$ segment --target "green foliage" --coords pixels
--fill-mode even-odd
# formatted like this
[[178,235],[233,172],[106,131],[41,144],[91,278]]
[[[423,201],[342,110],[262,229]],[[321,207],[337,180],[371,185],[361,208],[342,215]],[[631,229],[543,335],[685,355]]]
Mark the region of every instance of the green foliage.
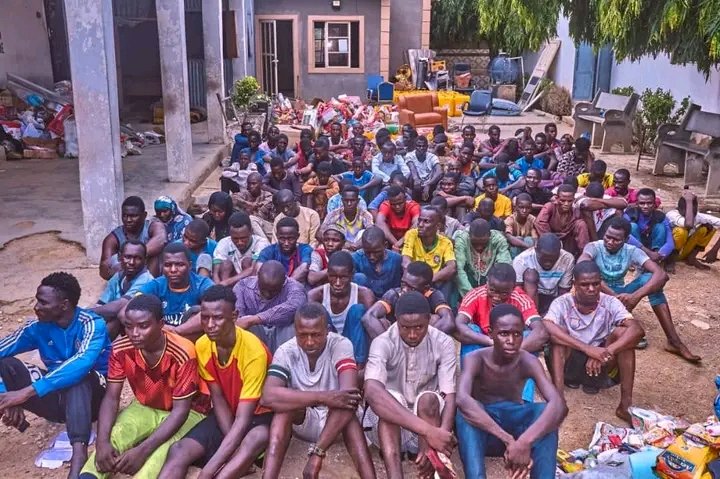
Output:
[[243,110],[247,109],[257,103],[270,101],[268,97],[262,93],[261,88],[256,78],[252,76],[246,76],[245,78],[236,81],[233,88],[232,97],[233,104],[239,109]]
[[[640,97],[640,102],[634,124],[634,134],[642,152],[653,153],[658,127],[665,123],[679,123],[687,111],[690,103],[690,97],[686,97],[681,100],[680,105],[676,108],[677,103],[671,92],[658,88],[654,90],[648,88],[644,90]],[[612,94],[629,95],[635,92],[632,86],[613,88]]]
[[481,39],[477,26],[478,18],[476,4],[476,0],[434,0],[432,4],[431,21],[431,43],[434,48],[458,48],[475,46]]
[[617,87],[610,91],[613,94],[626,96],[630,96],[635,93],[635,88],[631,86],[627,86],[623,87]]
[[502,50],[515,54],[538,49],[542,43],[556,35],[557,16],[561,13],[569,19],[570,36],[577,42],[586,41],[597,46],[611,44],[617,61],[638,59],[644,55],[667,53],[674,64],[695,63],[698,69],[708,75],[712,67],[720,64],[720,0],[434,0],[431,37],[442,46],[472,42],[480,38],[488,40],[494,51]]

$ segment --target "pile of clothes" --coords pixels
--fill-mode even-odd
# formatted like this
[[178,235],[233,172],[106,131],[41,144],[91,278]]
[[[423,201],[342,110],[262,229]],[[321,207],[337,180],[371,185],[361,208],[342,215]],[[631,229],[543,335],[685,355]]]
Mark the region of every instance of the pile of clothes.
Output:
[[691,424],[682,419],[639,408],[630,408],[633,428],[616,427],[603,422],[597,423],[588,449],[580,449],[570,452],[558,451],[558,477],[572,479],[649,479],[659,477],[663,479],[720,479],[720,421],[714,414],[703,423]]

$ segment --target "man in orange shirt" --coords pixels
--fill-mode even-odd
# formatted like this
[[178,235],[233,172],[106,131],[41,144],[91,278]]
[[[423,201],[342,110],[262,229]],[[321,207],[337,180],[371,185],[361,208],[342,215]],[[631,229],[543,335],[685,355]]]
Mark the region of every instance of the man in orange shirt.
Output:
[[[171,445],[181,438],[203,419],[203,413],[207,411],[207,396],[198,393],[200,387],[195,350],[191,341],[164,329],[162,301],[154,295],[140,295],[128,302],[122,321],[127,334],[113,342],[109,361],[107,391],[101,404],[98,421],[96,450],[86,462],[79,479],[103,479],[114,473],[121,473],[140,478],[154,478],[158,476]],[[123,386],[126,379],[136,397],[131,404],[118,413]]]
[[203,467],[200,478],[224,477],[231,478],[244,476],[256,458],[266,448],[272,414],[269,409],[260,407],[259,401],[271,356],[264,344],[253,334],[235,325],[237,314],[235,310],[236,297],[231,288],[217,285],[207,290],[201,300],[201,321],[205,334],[196,343],[200,376],[208,383],[214,411],[171,448],[166,462],[160,474],[160,478],[174,478],[185,477],[192,463]]

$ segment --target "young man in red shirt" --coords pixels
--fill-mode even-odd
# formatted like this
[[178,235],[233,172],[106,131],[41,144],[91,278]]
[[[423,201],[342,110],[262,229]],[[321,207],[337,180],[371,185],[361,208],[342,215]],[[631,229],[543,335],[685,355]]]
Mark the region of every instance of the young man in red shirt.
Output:
[[[200,386],[194,344],[188,340],[164,329],[162,301],[154,295],[140,295],[127,304],[122,321],[127,334],[113,342],[109,361],[107,391],[101,404],[98,421],[96,452],[91,455],[80,475],[80,479],[104,479],[114,473],[121,473],[140,478],[157,478],[171,445],[180,439],[203,419],[208,406],[207,395],[199,394]],[[119,412],[122,390],[126,379],[136,397],[131,404]]]
[[402,242],[406,232],[417,225],[417,220],[420,214],[420,205],[416,202],[412,200],[408,200],[405,195],[405,191],[398,187],[393,185],[388,188],[387,193],[387,200],[382,203],[379,209],[377,217],[377,226],[382,229],[385,234],[386,240],[392,245],[393,249],[397,251],[401,250]]

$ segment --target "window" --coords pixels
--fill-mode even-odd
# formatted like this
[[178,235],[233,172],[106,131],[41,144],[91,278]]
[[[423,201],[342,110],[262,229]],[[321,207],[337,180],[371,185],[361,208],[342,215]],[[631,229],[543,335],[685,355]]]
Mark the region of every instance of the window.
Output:
[[309,17],[312,55],[309,61],[309,71],[330,73],[334,72],[343,73],[349,72],[362,73],[363,69],[364,53],[361,49],[363,44],[363,17]]

